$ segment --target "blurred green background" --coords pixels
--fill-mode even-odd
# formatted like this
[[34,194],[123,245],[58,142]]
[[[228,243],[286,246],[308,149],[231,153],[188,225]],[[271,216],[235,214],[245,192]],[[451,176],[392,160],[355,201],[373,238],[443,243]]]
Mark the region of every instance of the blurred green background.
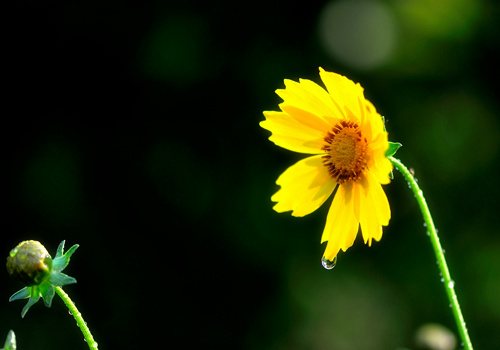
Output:
[[[417,349],[416,332],[424,323],[439,323],[457,334],[430,244],[414,198],[400,174],[385,188],[394,216],[381,241],[368,248],[359,239],[330,272],[322,269],[320,239],[329,203],[303,219],[273,212],[270,196],[278,189],[274,182],[281,172],[303,156],[278,148],[266,139],[270,134],[258,126],[263,110],[277,110],[281,100],[273,91],[284,86],[283,79],[309,78],[319,83],[318,66],[340,73],[362,84],[367,97],[386,118],[390,139],[404,144],[397,156],[414,170],[434,216],[471,337],[477,349],[492,349],[500,343],[500,257],[499,212],[500,112],[498,89],[500,34],[500,3],[493,0],[391,1],[366,0],[317,2],[151,1],[11,1],[4,13],[8,23],[4,37],[6,103],[3,115],[3,230],[0,253],[4,256],[22,239],[39,239],[53,255],[61,239],[80,246],[66,272],[79,282],[65,288],[80,308],[102,349],[169,347],[185,349],[331,349],[340,350]],[[19,349],[86,349],[83,338],[59,299],[49,311],[40,302],[21,320],[23,302],[8,303],[9,296],[22,287],[4,272],[0,281],[0,343],[12,328],[17,334]]]

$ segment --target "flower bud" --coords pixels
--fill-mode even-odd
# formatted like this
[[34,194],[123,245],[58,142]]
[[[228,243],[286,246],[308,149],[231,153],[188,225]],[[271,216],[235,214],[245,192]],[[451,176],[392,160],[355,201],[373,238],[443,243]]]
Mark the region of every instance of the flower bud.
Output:
[[43,245],[37,241],[30,240],[21,242],[18,246],[11,250],[6,265],[8,273],[14,278],[22,282],[27,286],[39,285],[45,281],[50,276],[52,269],[52,259],[50,255]]

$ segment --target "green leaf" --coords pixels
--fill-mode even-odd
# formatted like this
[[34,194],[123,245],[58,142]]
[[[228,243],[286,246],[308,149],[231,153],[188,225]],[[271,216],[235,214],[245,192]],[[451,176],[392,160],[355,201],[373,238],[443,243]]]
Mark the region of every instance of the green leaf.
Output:
[[402,147],[402,144],[397,142],[389,142],[389,147],[386,152],[385,156],[387,157],[391,157],[392,156],[397,152],[400,147]]

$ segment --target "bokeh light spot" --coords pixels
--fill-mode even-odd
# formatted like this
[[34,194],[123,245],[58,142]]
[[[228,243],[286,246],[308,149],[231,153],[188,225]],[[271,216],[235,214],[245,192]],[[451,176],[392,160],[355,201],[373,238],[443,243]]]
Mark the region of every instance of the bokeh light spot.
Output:
[[404,22],[415,30],[429,37],[443,39],[461,39],[468,36],[475,28],[479,18],[481,9],[479,1],[475,0],[442,0],[440,1],[426,0],[420,1],[401,1],[396,4]]
[[67,143],[54,141],[47,141],[33,156],[33,158],[27,166],[22,178],[22,193],[25,203],[39,213],[49,222],[54,225],[64,225],[72,222],[77,219],[82,208],[83,202],[83,191],[81,175],[81,168],[77,151]]
[[179,15],[164,20],[156,25],[152,29],[145,39],[140,51],[141,69],[143,73],[150,78],[168,81],[178,86],[183,86],[191,84],[194,80],[198,79],[203,71],[203,61],[207,48],[206,28],[203,21],[193,16],[183,15]]
[[332,2],[324,7],[319,20],[319,36],[324,49],[335,59],[352,68],[363,70],[368,70],[376,68],[387,62],[391,57],[394,51],[396,43],[396,24],[390,8],[384,4],[374,0],[364,0],[348,1],[344,0],[337,2]]

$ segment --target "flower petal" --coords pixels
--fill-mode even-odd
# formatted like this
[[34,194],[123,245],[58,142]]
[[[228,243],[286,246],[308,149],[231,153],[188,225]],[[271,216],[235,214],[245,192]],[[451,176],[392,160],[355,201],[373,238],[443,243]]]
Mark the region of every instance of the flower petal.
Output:
[[322,155],[317,155],[306,158],[289,167],[278,179],[276,183],[281,186],[280,190],[272,196],[271,200],[278,203],[273,208],[278,212],[293,211],[292,216],[304,216],[314,211],[322,205],[331,194],[336,186],[336,182],[331,178],[322,162]]
[[379,134],[377,138],[370,144],[370,156],[368,162],[368,167],[379,183],[386,184],[390,183],[389,173],[393,170],[393,165],[385,155],[388,148],[388,143],[387,134],[388,133],[384,132]]
[[355,203],[354,194],[353,187],[352,183],[345,183],[338,188],[328,214],[326,223],[322,238],[322,243],[328,241],[324,256],[328,260],[333,261],[341,248],[344,252],[354,243],[359,227],[359,223],[355,215],[355,211],[354,207]]
[[341,118],[341,115],[336,115],[338,109],[335,106],[330,96],[326,90],[317,84],[307,79],[301,79],[297,82],[286,79],[284,81],[286,89],[277,89],[276,92],[283,100],[285,105],[294,106],[324,119],[331,124],[331,117]]
[[328,72],[320,67],[320,76],[328,91],[332,98],[339,107],[341,112],[346,117],[350,112],[359,119],[361,115],[360,97],[364,101],[363,88],[358,84],[356,84],[352,81],[344,76],[332,72]]
[[361,191],[360,210],[360,222],[362,234],[365,242],[371,245],[372,238],[379,242],[382,236],[382,226],[387,226],[390,219],[390,207],[386,196],[379,182],[372,173],[368,171],[364,174],[365,176],[360,181],[359,187]]
[[300,153],[314,154],[323,153],[321,149],[324,144],[324,140],[325,134],[304,125],[299,122],[294,118],[283,112],[265,111],[264,113],[266,120],[259,123],[261,127],[272,132],[272,134],[268,139],[279,146],[292,151]]
[[321,118],[314,114],[310,112],[303,110],[298,107],[283,103],[279,105],[283,112],[284,112],[296,120],[303,125],[307,127],[320,132],[324,135],[329,131],[330,131],[334,122],[336,123],[337,119],[331,118],[331,122],[326,122],[324,118]]
[[362,195],[360,210],[360,223],[362,235],[365,243],[370,245],[373,238],[380,240],[382,233],[382,229],[377,216],[376,210],[376,205],[370,195],[367,193],[369,190],[364,192],[365,196]]
[[311,154],[316,154],[324,152],[321,149],[324,144],[324,140],[325,134],[298,122],[296,119],[283,112],[265,111],[264,114],[267,120],[260,122],[261,127],[272,132],[272,134],[268,139],[279,146],[295,152]]
[[390,179],[389,175],[392,170],[393,170],[393,166],[391,162],[385,156],[375,157],[374,158],[375,166],[371,168],[370,169],[370,170],[380,184],[389,184],[391,180]]
[[382,187],[378,181],[369,170],[365,175],[368,179],[370,196],[373,200],[375,204],[377,216],[380,224],[384,226],[388,226],[391,216],[391,212],[389,203],[386,195]]

